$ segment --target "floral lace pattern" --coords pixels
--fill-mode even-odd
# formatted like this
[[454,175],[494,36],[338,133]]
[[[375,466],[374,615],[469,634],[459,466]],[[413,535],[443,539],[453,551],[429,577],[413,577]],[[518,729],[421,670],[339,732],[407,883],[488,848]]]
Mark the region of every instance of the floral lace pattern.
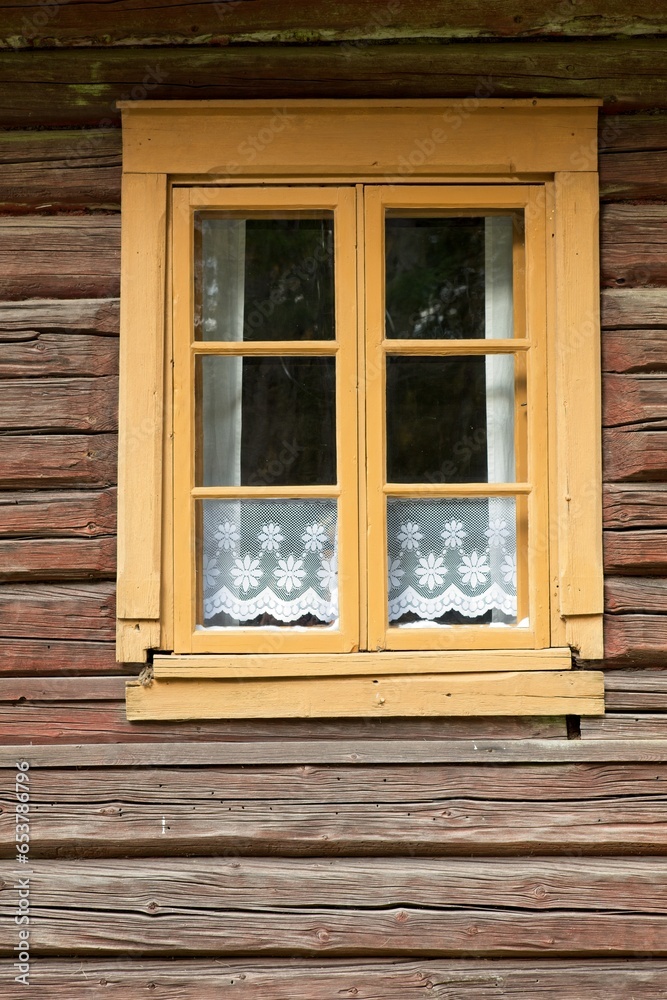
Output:
[[472,619],[493,611],[511,619],[516,619],[516,514],[514,498],[485,498],[389,499],[387,508],[388,552],[389,622],[408,624],[400,621],[405,616],[426,622],[435,622],[451,611]]
[[222,614],[226,616],[225,625],[247,624],[296,623],[308,616],[311,624],[330,624],[338,620],[337,547],[337,509],[335,500],[268,499],[264,500],[209,500],[203,502],[203,560],[204,624],[219,624],[213,619]]

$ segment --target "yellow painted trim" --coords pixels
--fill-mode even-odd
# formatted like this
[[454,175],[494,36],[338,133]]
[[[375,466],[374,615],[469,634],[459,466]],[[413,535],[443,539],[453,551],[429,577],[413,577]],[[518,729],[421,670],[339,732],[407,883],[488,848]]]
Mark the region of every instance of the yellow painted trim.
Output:
[[521,672],[359,677],[344,676],[321,678],[229,681],[211,680],[154,680],[145,686],[135,681],[127,684],[127,715],[131,721],[174,719],[190,720],[216,718],[306,718],[443,716],[600,715],[604,713],[603,674],[595,671],[543,672]]

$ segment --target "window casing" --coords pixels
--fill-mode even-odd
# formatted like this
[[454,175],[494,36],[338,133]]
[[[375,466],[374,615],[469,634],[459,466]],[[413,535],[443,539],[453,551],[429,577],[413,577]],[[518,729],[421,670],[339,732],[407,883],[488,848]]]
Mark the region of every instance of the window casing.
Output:
[[[153,659],[150,683],[128,686],[129,718],[198,717],[204,715],[527,714],[601,711],[600,674],[571,672],[570,645],[588,659],[601,656],[599,385],[594,169],[559,171],[550,137],[572,119],[568,166],[575,162],[596,115],[590,106],[487,102],[468,116],[453,102],[400,102],[399,110],[379,102],[289,102],[284,115],[311,127],[288,127],[261,102],[197,104],[189,128],[205,117],[212,137],[187,152],[151,146],[172,119],[184,121],[182,105],[127,107],[123,256],[119,594],[119,659]],[[252,299],[253,266],[268,266],[259,249],[276,225],[286,227],[270,245],[289,247],[289,226],[304,218],[333,257],[333,329],[322,330],[309,318],[294,335],[275,329],[281,292],[269,283],[267,300]],[[465,331],[446,325],[461,269],[407,321],[389,269],[413,255],[423,263],[428,241],[463,247],[473,229],[480,264]],[[466,169],[412,156],[412,170],[397,174],[406,158],[386,150],[372,172],[344,161],[375,148],[361,134],[338,155],[329,138],[330,169],[308,160],[311,132],[347,113],[383,144],[411,109],[410,128],[430,136],[435,151],[478,160]],[[211,169],[216,127],[225,123],[241,130],[265,122],[274,146],[241,169]],[[499,170],[500,153],[529,123],[546,148],[519,150],[530,169]],[[132,362],[147,347],[155,394],[140,402]],[[256,417],[262,385],[282,419]],[[134,546],[142,522],[148,529],[149,559],[137,559]],[[446,140],[438,140],[432,121],[450,121]],[[275,324],[251,323],[252,307]],[[515,556],[518,583],[505,585]],[[376,688],[392,677],[390,699]],[[296,598],[311,584],[301,615]],[[279,277],[296,273],[290,263],[276,269]],[[405,330],[390,328],[392,309]]]

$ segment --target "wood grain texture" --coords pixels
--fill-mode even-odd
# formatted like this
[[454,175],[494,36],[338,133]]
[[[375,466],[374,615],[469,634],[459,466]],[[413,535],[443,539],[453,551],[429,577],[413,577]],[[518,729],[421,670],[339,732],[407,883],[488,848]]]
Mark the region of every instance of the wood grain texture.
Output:
[[118,405],[118,379],[115,375],[100,378],[24,379],[13,379],[5,381],[0,396],[0,430],[67,433],[79,431],[96,433],[115,431],[118,425],[117,409]]
[[[124,668],[116,663],[114,646],[111,642],[87,641],[86,642],[44,639],[22,639],[0,638],[0,675],[4,677],[39,676],[50,674],[98,675],[122,672]],[[133,667],[127,671],[135,672]]]
[[623,427],[605,429],[603,433],[603,477],[608,482],[636,481],[667,481],[667,423],[652,422],[649,426],[639,425],[631,428]]
[[667,485],[639,485],[605,484],[603,492],[603,515],[605,528],[614,529],[627,527],[640,528],[667,528]]
[[632,740],[512,739],[395,739],[369,738],[372,732],[350,738],[344,727],[332,739],[328,732],[318,738],[290,738],[283,733],[272,739],[252,738],[248,741],[177,742],[173,739],[141,744],[117,740],[110,745],[0,745],[0,768],[15,771],[17,760],[27,760],[32,768],[90,767],[95,768],[119,767],[243,765],[274,765],[338,764],[360,766],[368,764],[509,764],[598,763],[607,766],[622,763],[664,763],[667,756],[667,739]]
[[0,580],[33,580],[37,581],[58,580],[115,579],[116,571],[116,538],[107,536],[94,538],[18,539],[0,540]]
[[645,4],[642,10],[630,13],[619,0],[609,0],[603,11],[590,0],[584,0],[575,8],[556,7],[547,11],[538,0],[530,0],[522,6],[522,15],[516,16],[498,0],[488,3],[474,0],[462,8],[450,0],[434,0],[426,6],[410,0],[376,10],[368,5],[346,0],[321,7],[303,3],[295,10],[285,0],[221,3],[214,7],[200,0],[134,3],[124,0],[114,3],[113,15],[103,6],[84,0],[78,13],[67,9],[54,14],[46,7],[41,15],[16,3],[3,3],[3,44],[18,48],[26,46],[80,45],[102,47],[121,43],[138,45],[173,44],[195,45],[282,41],[293,43],[344,41],[351,45],[378,40],[420,37],[450,38],[562,36],[657,35],[667,32],[667,20],[660,10]]
[[39,298],[17,302],[11,301],[0,301],[0,329],[3,333],[28,331],[31,339],[35,331],[70,332],[85,332],[103,335],[117,336],[119,331],[119,302],[118,298],[104,299],[43,299]]
[[114,534],[116,526],[116,489],[110,488],[105,490],[35,491],[16,492],[6,491],[0,494],[0,537],[29,538],[43,538],[66,537],[91,538]]
[[[310,721],[274,719],[252,721],[216,719],[203,722],[127,722],[125,703],[123,699],[114,704],[96,705],[62,703],[51,705],[48,715],[41,708],[28,704],[4,711],[0,743],[15,744],[101,744],[130,741],[147,745],[177,738],[195,741],[259,741],[311,739],[367,739],[392,740],[419,739],[424,740],[486,738],[512,739],[557,738],[566,736],[565,718],[480,718],[394,719],[324,720]],[[139,673],[140,665],[134,664],[134,674]]]
[[667,375],[660,373],[643,373],[638,375],[615,374],[605,374],[603,381],[603,404],[602,413],[604,426],[611,427],[637,423],[647,424],[652,421],[665,421],[667,417]]
[[102,582],[55,585],[32,583],[7,584],[0,587],[0,627],[3,637],[35,639],[106,640],[113,638],[115,626],[114,588],[111,583]]
[[120,264],[120,220],[111,214],[83,217],[73,216],[5,218],[0,219],[0,298],[12,300],[34,297],[49,298],[67,297],[74,298],[118,296]]
[[609,712],[603,719],[587,720],[581,719],[581,734],[582,740],[588,739],[603,740],[629,739],[638,740],[664,739],[667,735],[667,714],[645,713]]
[[47,434],[43,435],[0,436],[0,487],[12,489],[32,488],[87,487],[105,487],[115,484],[117,473],[117,436],[112,434],[74,435]]
[[667,579],[663,577],[625,576],[607,576],[605,580],[605,607],[607,611],[624,613],[643,612],[664,613],[667,608]]
[[[665,372],[667,368],[667,330],[638,330],[607,330],[602,339],[602,354],[603,368],[604,372],[627,373],[644,373]],[[614,384],[604,379],[605,386]]]
[[644,711],[663,712],[667,711],[667,671],[658,669],[626,670],[608,670],[605,675],[605,698],[606,706],[609,711]]
[[314,97],[466,97],[478,94],[497,97],[569,96],[599,96],[605,100],[608,111],[666,106],[667,56],[662,39],[616,39],[605,41],[583,41],[574,47],[546,41],[437,44],[406,43],[384,46],[338,44],[305,46],[279,45],[210,47],[194,52],[189,46],[141,48],[117,47],[97,51],[93,63],[86,48],[6,52],[0,55],[0,82],[6,95],[0,107],[0,126],[24,128],[29,124],[113,126],[118,120],[114,102],[120,99],[263,98],[275,100],[307,93]]
[[30,378],[62,376],[106,376],[118,374],[118,342],[112,338],[76,334],[42,333],[35,331],[0,331],[0,378]]
[[11,213],[31,211],[84,210],[118,210],[120,206],[121,142],[118,129],[91,129],[83,133],[78,130],[7,131],[0,135],[0,211]]
[[[641,955],[631,960],[558,960],[543,958],[536,969],[535,958],[514,960],[496,959],[385,960],[327,961],[252,959],[202,959],[159,961],[84,959],[75,961],[41,958],[31,969],[31,984],[52,1000],[121,1000],[153,991],[182,1000],[221,1000],[232,986],[237,1000],[320,1000],[331,1000],[331,996],[349,996],[359,1000],[421,1000],[426,989],[430,1000],[525,1000],[539,990],[540,1000],[573,1000],[584,995],[590,1000],[663,1000],[667,963]],[[25,1000],[25,985],[13,982],[12,959],[0,960],[6,1000]]]
[[604,206],[601,213],[601,280],[604,287],[631,287],[664,286],[667,282],[667,206],[657,205],[648,206],[619,204]]
[[126,679],[122,676],[108,677],[15,677],[0,677],[0,702],[30,701],[35,702],[72,701],[116,701],[122,698]]
[[[570,855],[574,852],[592,856],[663,855],[667,846],[667,799],[657,782],[653,794],[559,801],[504,799],[497,794],[486,799],[467,794],[386,802],[379,787],[375,801],[359,802],[347,798],[342,782],[339,801],[322,801],[315,795],[286,799],[237,800],[223,795],[174,803],[166,794],[160,801],[146,801],[137,795],[94,802],[69,801],[58,793],[57,782],[53,782],[44,802],[31,799],[31,861],[42,858],[219,856],[302,857],[356,856],[407,857]],[[0,816],[1,856],[15,863],[13,840],[15,817],[8,809]],[[620,723],[631,729],[635,716],[624,716]],[[32,750],[28,746],[18,757],[30,761]],[[604,728],[598,725],[598,742],[605,743]],[[641,739],[641,726],[637,724],[634,739]]]
[[605,531],[604,540],[605,568],[606,572],[635,573],[648,576],[667,572],[667,531],[658,529],[638,529]]
[[667,201],[667,149],[633,152],[608,153],[600,157],[600,181],[601,197],[603,201],[641,200],[648,201]]
[[599,147],[602,155],[609,153],[651,151],[667,149],[667,113],[654,111],[617,115],[606,115],[600,120],[599,139]]
[[667,326],[667,289],[635,288],[601,289],[601,318],[603,329],[636,329],[642,327],[655,328]]
[[605,618],[605,659],[613,663],[645,665],[664,665],[667,661],[667,614],[607,614]]

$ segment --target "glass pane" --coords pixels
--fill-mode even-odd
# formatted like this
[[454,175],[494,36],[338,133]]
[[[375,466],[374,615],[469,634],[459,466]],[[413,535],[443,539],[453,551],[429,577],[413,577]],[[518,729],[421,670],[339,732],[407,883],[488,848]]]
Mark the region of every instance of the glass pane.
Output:
[[387,402],[387,481],[400,483],[514,482],[514,359],[512,355],[437,357],[388,356],[387,361],[386,386]]
[[387,508],[389,623],[395,626],[412,627],[465,624],[517,625],[517,593],[516,502],[514,497],[484,498],[388,499]]
[[265,499],[259,500],[200,500],[202,596],[198,623],[207,627],[338,626],[337,549],[337,501],[333,499]]
[[518,216],[456,217],[407,217],[388,214],[385,228],[386,262],[386,338],[454,339],[469,338],[501,338],[513,336],[513,297],[512,293],[513,229]]
[[335,359],[328,357],[208,356],[197,357],[197,397],[199,408],[196,483],[205,486],[331,485],[336,483],[335,407]]
[[195,334],[197,339],[230,341],[321,340],[334,338],[334,261],[333,212],[284,212],[243,215],[236,213],[200,213],[196,216],[195,289]]

